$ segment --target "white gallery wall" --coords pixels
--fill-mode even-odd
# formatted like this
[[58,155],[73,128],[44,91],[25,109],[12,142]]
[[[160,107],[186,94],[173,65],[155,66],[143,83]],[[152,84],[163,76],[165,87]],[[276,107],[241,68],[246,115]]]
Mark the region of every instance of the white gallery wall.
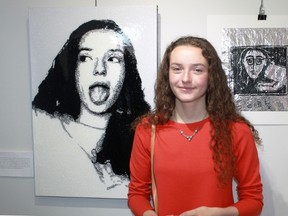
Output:
[[[158,47],[158,59],[159,61],[168,43],[179,36],[190,34],[203,37],[209,37],[216,47],[219,35],[212,30],[211,19],[240,15],[247,17],[247,23],[253,23],[253,27],[259,23],[261,27],[265,21],[257,21],[261,0],[200,0],[180,0],[176,1],[168,0],[54,0],[0,0],[0,72],[1,76],[0,83],[0,96],[1,100],[0,113],[0,152],[17,152],[22,151],[33,152],[32,136],[31,103],[31,85],[28,30],[28,8],[33,7],[84,7],[134,5],[158,5]],[[131,215],[127,205],[127,199],[109,199],[42,197],[34,197],[34,177],[6,177],[0,176],[0,215],[45,215],[49,216],[72,215],[91,215],[98,216]],[[288,191],[287,187],[288,177],[288,159],[287,155],[288,151],[287,139],[288,125],[288,112],[245,112],[244,114],[255,124],[263,140],[263,146],[259,151],[261,163],[261,170],[264,186],[264,200],[265,204],[262,216],[281,216],[288,215]],[[263,0],[268,22],[270,17],[282,17],[277,22],[277,27],[288,27],[288,0]]]

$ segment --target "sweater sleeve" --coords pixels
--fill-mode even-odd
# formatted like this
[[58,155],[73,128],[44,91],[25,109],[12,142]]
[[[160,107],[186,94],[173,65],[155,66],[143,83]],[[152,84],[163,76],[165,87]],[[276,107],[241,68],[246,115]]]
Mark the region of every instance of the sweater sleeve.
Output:
[[234,133],[236,140],[236,154],[237,160],[236,164],[237,168],[235,178],[237,183],[237,187],[238,201],[234,205],[238,210],[240,216],[257,216],[261,213],[263,206],[262,182],[261,181],[259,162],[258,154],[254,139],[254,138],[249,127],[243,124],[239,124],[236,128],[238,130]]
[[150,139],[151,129],[147,128],[146,129],[143,125],[139,125],[136,129],[134,137],[133,146],[131,154],[130,165],[130,179],[128,195],[128,205],[134,215],[138,216],[142,216],[145,211],[153,209],[150,203],[151,187],[150,189],[151,181],[151,173],[150,150]]

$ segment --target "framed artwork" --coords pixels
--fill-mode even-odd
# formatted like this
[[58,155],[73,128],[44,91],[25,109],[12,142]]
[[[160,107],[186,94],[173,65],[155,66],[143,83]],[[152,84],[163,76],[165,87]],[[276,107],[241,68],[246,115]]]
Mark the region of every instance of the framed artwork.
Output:
[[124,7],[66,8],[30,8],[29,13],[29,33],[31,72],[32,115],[35,175],[35,196],[87,197],[100,198],[127,198],[129,179],[129,162],[134,133],[131,129],[132,122],[138,117],[148,111],[153,107],[154,82],[156,78],[157,68],[157,6],[129,6]]
[[288,29],[286,28],[224,28],[222,31],[222,48],[223,66],[229,78],[229,83],[234,95],[236,105],[240,108],[241,111],[288,111],[287,74],[287,58],[288,38],[282,35],[287,35]]
[[287,32],[288,27],[283,20],[288,20],[288,16],[273,15],[269,15],[266,20],[258,20],[256,15],[210,15],[207,19],[207,38],[214,46],[219,54],[225,71],[227,75],[228,83],[230,87],[236,103],[243,115],[256,125],[282,125],[287,123],[288,119],[287,111],[288,103],[287,84],[288,86],[287,73],[287,47],[288,43]]

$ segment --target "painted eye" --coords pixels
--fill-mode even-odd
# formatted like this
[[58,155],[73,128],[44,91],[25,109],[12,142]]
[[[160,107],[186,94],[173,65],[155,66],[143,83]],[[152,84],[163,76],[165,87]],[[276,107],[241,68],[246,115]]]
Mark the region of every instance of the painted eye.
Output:
[[256,63],[257,65],[261,65],[264,59],[263,57],[256,57]]
[[246,58],[246,61],[248,65],[253,65],[254,63],[254,58],[253,57],[250,57]]
[[82,62],[86,62],[90,60],[92,60],[92,58],[86,55],[80,55],[78,58],[79,61]]
[[111,57],[109,57],[108,60],[109,62],[116,63],[120,63],[122,60],[122,58],[117,57],[113,56]]
[[124,53],[122,51],[114,50],[112,51],[110,51],[106,53],[105,58],[107,62],[112,63],[119,64],[123,62],[124,60]]

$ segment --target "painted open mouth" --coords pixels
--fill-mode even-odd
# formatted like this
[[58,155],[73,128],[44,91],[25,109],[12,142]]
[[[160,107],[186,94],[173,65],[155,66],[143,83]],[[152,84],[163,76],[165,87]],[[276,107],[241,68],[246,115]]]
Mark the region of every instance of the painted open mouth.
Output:
[[100,105],[102,104],[109,98],[110,94],[110,89],[108,85],[104,83],[97,83],[89,87],[89,95],[91,99],[92,102],[96,105]]

